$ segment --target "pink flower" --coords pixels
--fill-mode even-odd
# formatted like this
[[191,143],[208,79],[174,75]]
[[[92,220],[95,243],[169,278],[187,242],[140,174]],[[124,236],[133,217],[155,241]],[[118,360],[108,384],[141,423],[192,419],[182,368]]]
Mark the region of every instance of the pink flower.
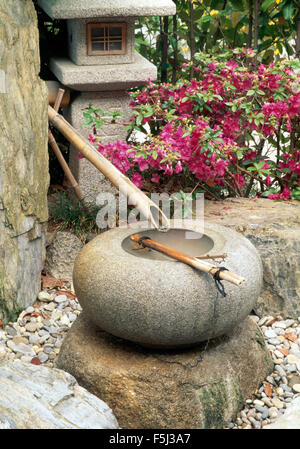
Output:
[[139,188],[141,188],[142,184],[142,176],[138,173],[135,172],[131,178],[131,181]]
[[97,139],[94,135],[90,134],[89,133],[88,139],[91,143],[95,143],[97,140]]
[[158,174],[154,173],[153,175],[152,173],[151,181],[155,183],[158,183],[160,178],[160,176]]
[[142,157],[140,158],[139,158],[138,162],[139,168],[141,172],[147,170],[149,167],[149,165],[147,161]]
[[177,174],[181,172],[182,172],[182,166],[180,161],[178,161],[176,165],[176,167],[175,171]]
[[273,185],[272,184],[272,181],[269,175],[268,174],[265,180],[266,184],[269,186]]

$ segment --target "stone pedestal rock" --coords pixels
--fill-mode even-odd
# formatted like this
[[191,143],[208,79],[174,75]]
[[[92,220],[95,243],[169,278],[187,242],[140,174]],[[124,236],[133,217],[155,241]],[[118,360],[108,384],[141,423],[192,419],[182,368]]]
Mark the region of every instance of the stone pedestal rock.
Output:
[[244,400],[252,394],[274,367],[260,330],[252,320],[248,318],[227,335],[184,351],[153,351],[107,334],[91,324],[83,312],[78,318],[67,334],[60,351],[57,362],[58,367],[72,374],[83,387],[106,402],[113,410],[121,428],[130,429],[139,429],[155,428],[165,429],[222,428],[225,422],[232,420],[243,406]]

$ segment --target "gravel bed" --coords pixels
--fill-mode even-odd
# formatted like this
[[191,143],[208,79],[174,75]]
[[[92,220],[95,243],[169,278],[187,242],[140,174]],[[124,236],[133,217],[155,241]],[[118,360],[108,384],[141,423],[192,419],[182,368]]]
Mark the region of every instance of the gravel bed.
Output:
[[26,308],[19,316],[16,322],[11,322],[6,325],[5,330],[0,328],[0,360],[6,359],[10,360],[17,359],[39,365],[42,364],[52,367],[59,352],[64,336],[82,310],[80,305],[74,295],[68,291],[58,293],[54,290],[40,292],[37,302],[32,306]]
[[259,326],[264,336],[268,348],[272,356],[274,363],[274,370],[264,381],[258,390],[249,398],[245,402],[244,408],[238,414],[235,421],[227,424],[224,428],[229,429],[259,429],[271,423],[274,423],[285,411],[290,405],[293,399],[300,395],[300,316],[298,320],[292,319],[283,319],[279,316],[275,317],[271,316],[267,316],[260,318],[252,314],[251,317]]
[[[280,316],[267,316],[260,318],[252,314],[251,317],[261,329],[275,365],[273,373],[268,376],[260,387],[252,396],[245,401],[244,408],[238,413],[235,421],[226,424],[223,429],[259,429],[273,422],[283,414],[294,398],[300,395],[300,320],[288,319],[283,320]],[[64,336],[82,310],[74,294],[68,291],[44,290],[38,295],[38,299],[34,306],[27,307],[19,316],[16,322],[9,322],[3,331],[0,327],[0,360],[11,360],[17,358],[25,362],[36,364],[42,364],[51,367],[55,367],[55,360],[59,352]]]

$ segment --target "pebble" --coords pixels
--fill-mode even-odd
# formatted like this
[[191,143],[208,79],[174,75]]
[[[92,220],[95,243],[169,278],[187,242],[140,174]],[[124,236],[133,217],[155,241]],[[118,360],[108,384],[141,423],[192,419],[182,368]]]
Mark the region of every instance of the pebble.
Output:
[[38,296],[38,299],[41,301],[45,302],[49,302],[53,301],[53,296],[46,291],[41,291]]
[[41,351],[38,355],[38,357],[41,363],[43,363],[47,361],[48,359],[48,355],[45,353]]
[[264,334],[267,339],[276,339],[277,335],[277,334],[274,330],[270,329],[269,329],[267,330],[266,330]]
[[300,358],[293,354],[289,354],[286,358],[288,364],[295,364],[300,362]]
[[37,323],[35,322],[30,322],[25,325],[25,329],[29,332],[35,332],[37,329]]
[[284,376],[282,377],[286,376],[286,374],[284,370],[281,366],[282,365],[277,365],[279,364],[275,365],[275,371],[277,371],[281,377]]
[[294,384],[292,388],[294,392],[299,393],[300,393],[300,384]]
[[57,303],[61,303],[66,301],[67,300],[67,296],[65,295],[59,295],[55,297],[55,302]]

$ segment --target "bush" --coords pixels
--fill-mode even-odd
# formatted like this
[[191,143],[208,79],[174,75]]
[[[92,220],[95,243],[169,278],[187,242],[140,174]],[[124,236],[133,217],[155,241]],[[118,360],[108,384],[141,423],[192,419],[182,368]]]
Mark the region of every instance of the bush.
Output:
[[[273,199],[300,199],[299,185],[300,177],[300,123],[299,60],[290,61],[282,60],[267,66],[261,64],[256,68],[254,52],[248,49],[236,49],[219,55],[197,54],[197,62],[194,66],[195,78],[191,81],[178,80],[177,85],[148,83],[147,87],[131,94],[132,117],[127,126],[129,133],[127,141],[103,145],[99,142],[98,131],[106,120],[116,120],[115,116],[106,119],[104,112],[90,105],[84,113],[86,126],[92,126],[93,131],[89,139],[97,145],[98,151],[114,163],[121,172],[129,176],[136,185],[147,190],[183,190],[198,189],[206,191],[216,198],[231,196],[261,196]],[[143,132],[144,140],[133,139],[135,131]],[[191,70],[186,64],[185,69]]]

